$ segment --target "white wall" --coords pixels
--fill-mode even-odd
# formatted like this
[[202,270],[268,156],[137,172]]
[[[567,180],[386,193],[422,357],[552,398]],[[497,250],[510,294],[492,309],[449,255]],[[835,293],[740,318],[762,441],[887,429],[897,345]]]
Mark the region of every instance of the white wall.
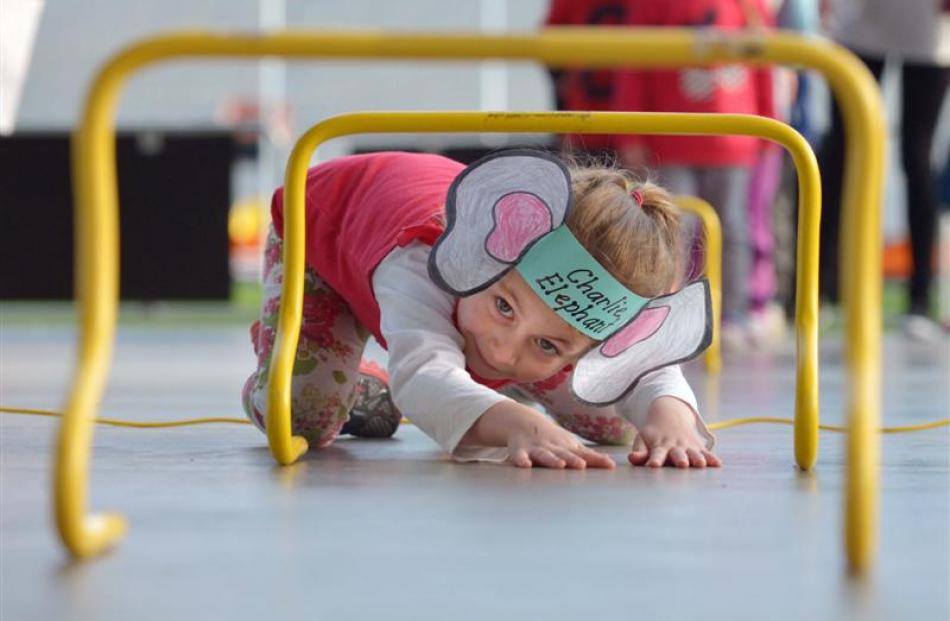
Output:
[[[137,39],[170,30],[259,31],[259,0],[196,1],[176,0],[60,0],[46,3],[17,120],[16,131],[68,130],[76,124],[88,84],[106,60]],[[328,116],[356,110],[479,110],[484,100],[485,75],[479,63],[467,62],[295,61],[286,63],[285,98],[293,112],[293,137]],[[161,128],[182,129],[214,127],[216,112],[235,99],[257,100],[261,61],[214,60],[165,63],[138,73],[124,88],[118,111],[119,129]],[[541,24],[548,0],[410,0],[383,3],[377,0],[313,1],[285,1],[286,27],[297,29],[379,29],[413,31],[478,31],[487,25],[483,10],[494,11],[496,26],[509,31],[532,31]],[[533,63],[511,63],[491,77],[503,99],[490,107],[512,110],[546,110],[552,106],[547,72]],[[323,158],[351,151],[356,146],[414,145],[424,149],[437,149],[448,144],[478,145],[478,136],[365,136],[337,139],[320,150]],[[289,145],[276,145],[264,153],[261,188],[278,185]],[[262,0],[279,6],[280,0]]]
[[[98,67],[109,57],[138,38],[173,29],[229,31],[256,31],[259,10],[257,0],[199,1],[167,0],[62,0],[46,3],[17,125],[18,130],[73,127],[86,89]],[[411,63],[295,61],[287,65],[288,98],[296,110],[299,129],[330,115],[358,109],[477,109],[479,105],[479,69],[476,63]],[[214,111],[231,96],[255,96],[258,74],[256,61],[170,62],[138,74],[125,89],[119,110],[119,126],[203,127],[214,123]],[[288,27],[457,31],[479,30],[479,1],[416,0],[399,2],[368,0],[290,2],[286,6]],[[509,109],[547,109],[550,105],[549,86],[543,69],[529,64],[511,65],[508,71]],[[546,0],[519,0],[500,4],[507,9],[508,30],[528,31],[537,27],[546,8]]]

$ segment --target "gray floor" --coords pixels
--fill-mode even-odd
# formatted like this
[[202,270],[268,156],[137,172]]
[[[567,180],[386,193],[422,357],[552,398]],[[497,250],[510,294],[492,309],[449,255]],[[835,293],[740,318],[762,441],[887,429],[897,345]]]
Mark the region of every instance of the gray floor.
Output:
[[[211,426],[164,430],[96,429],[91,507],[125,512],[132,527],[125,541],[107,556],[85,563],[69,562],[49,522],[50,452],[54,421],[2,414],[2,502],[0,506],[0,617],[3,621],[63,619],[271,619],[486,619],[638,618],[649,619],[947,619],[950,614],[950,434],[947,429],[884,437],[879,563],[868,580],[847,580],[841,544],[842,435],[823,434],[818,469],[805,475],[792,467],[790,427],[750,426],[719,432],[722,470],[686,472],[619,468],[615,471],[565,472],[451,464],[416,428],[404,426],[393,441],[345,440],[284,470],[275,466],[259,433],[249,427]],[[240,414],[237,393],[251,362],[245,329],[122,328],[102,414],[135,420]],[[2,404],[59,409],[73,360],[72,330],[7,326],[2,331]],[[792,415],[793,369],[791,353],[729,360],[720,382],[709,382],[698,367],[688,369],[708,420],[755,415]],[[887,425],[914,423],[949,415],[947,346],[910,346],[891,336],[885,341],[884,408]],[[824,421],[840,423],[844,389],[839,342],[823,344],[822,401]]]

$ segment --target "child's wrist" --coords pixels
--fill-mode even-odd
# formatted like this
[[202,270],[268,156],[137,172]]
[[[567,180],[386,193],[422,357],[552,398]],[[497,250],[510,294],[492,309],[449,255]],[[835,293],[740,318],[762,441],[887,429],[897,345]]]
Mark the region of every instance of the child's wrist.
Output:
[[662,419],[673,419],[693,422],[695,415],[693,408],[686,402],[674,396],[664,395],[653,400],[650,406],[648,414],[648,418],[653,420]]
[[547,422],[542,414],[531,408],[508,398],[493,405],[480,416],[461,440],[460,444],[484,446],[506,446],[511,435],[523,433],[531,433],[536,430],[539,423]]

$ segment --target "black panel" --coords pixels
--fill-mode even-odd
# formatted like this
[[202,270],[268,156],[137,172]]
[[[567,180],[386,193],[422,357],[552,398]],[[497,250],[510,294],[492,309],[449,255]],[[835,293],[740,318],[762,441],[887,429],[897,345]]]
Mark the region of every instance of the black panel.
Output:
[[[122,299],[226,299],[229,295],[227,218],[230,202],[230,178],[235,149],[230,133],[197,133],[179,134],[151,132],[119,135],[117,146],[120,203],[121,291]],[[64,134],[20,135],[0,140],[0,256],[0,299],[70,299],[73,295],[73,212],[69,162],[69,136]]]

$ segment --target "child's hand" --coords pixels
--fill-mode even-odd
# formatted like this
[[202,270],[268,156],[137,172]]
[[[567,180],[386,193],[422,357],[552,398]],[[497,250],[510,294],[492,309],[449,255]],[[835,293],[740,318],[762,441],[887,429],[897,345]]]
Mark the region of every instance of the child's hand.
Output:
[[518,467],[528,468],[538,466],[557,469],[614,468],[615,464],[609,456],[594,450],[582,444],[575,435],[544,418],[539,417],[530,425],[513,429],[508,436],[509,462]]
[[507,446],[509,451],[508,462],[518,467],[528,468],[538,466],[561,469],[610,468],[616,467],[614,462],[609,456],[584,446],[575,435],[559,426],[536,410],[511,400],[505,400],[494,405],[485,412],[462,439],[461,444],[488,446]]
[[671,397],[660,397],[651,404],[646,423],[639,433],[627,458],[633,466],[661,467],[667,465],[683,468],[693,467],[700,468],[721,466],[721,460],[706,448],[703,440],[697,431],[693,412],[690,407],[678,399]]

